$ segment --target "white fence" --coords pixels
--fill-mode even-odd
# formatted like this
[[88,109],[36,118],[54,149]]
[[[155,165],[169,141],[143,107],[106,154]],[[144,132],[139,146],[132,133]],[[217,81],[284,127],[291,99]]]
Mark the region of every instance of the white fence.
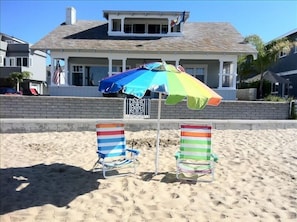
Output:
[[124,105],[124,118],[136,118],[141,119],[150,118],[151,100],[149,99],[145,99],[129,98],[125,98]]

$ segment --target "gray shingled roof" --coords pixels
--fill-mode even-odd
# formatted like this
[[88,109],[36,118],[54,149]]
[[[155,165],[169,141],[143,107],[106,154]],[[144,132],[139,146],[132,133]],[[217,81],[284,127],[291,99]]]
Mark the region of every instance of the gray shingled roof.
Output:
[[112,51],[147,52],[170,52],[187,53],[191,52],[216,53],[255,54],[256,50],[248,44],[243,44],[243,38],[232,25],[228,23],[198,22],[184,24],[184,35],[180,37],[120,37],[114,36],[112,37],[107,35],[107,23],[98,21],[78,21],[73,25],[61,25],[47,35],[31,47],[32,49],[47,50],[85,50]]

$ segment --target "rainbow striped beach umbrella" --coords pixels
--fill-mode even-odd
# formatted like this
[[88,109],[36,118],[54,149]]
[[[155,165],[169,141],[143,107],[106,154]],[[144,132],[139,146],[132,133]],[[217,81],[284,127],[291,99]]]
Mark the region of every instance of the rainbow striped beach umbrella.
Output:
[[161,108],[161,102],[162,94],[167,96],[165,104],[170,105],[174,105],[186,99],[187,99],[187,105],[189,109],[197,110],[201,110],[207,105],[218,106],[223,98],[199,80],[187,73],[185,71],[181,66],[176,67],[170,64],[166,64],[165,62],[155,62],[146,64],[138,68],[129,70],[101,80],[99,84],[99,91],[103,93],[116,93],[120,92],[134,96],[141,99],[145,94],[147,90],[159,93],[159,97],[157,129],[156,156],[156,168],[155,172],[157,175],[158,169],[159,143],[160,120]]

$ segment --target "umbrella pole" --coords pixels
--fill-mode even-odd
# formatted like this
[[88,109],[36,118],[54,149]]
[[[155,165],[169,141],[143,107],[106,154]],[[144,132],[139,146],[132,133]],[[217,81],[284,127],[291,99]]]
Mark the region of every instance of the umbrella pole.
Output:
[[159,93],[158,110],[157,128],[157,135],[156,148],[155,165],[155,175],[157,175],[158,171],[158,165],[159,151],[160,135],[160,124],[161,108],[161,101],[162,95],[163,94]]

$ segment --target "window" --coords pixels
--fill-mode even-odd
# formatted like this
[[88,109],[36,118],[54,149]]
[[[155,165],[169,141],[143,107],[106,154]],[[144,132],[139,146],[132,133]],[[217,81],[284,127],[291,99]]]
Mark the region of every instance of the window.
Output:
[[22,62],[21,58],[17,58],[16,61],[17,59],[17,65],[18,67],[22,66]]
[[132,33],[132,25],[130,24],[125,24],[124,27],[124,32],[127,33]]
[[168,33],[168,25],[162,25],[162,34],[164,34]]
[[225,87],[232,87],[233,83],[232,65],[232,63],[230,62],[224,62],[223,65],[222,83],[222,86]]
[[133,33],[145,33],[145,24],[134,24],[133,27]]
[[148,27],[148,33],[151,34],[161,34],[159,33],[166,34],[168,31],[168,25],[153,24],[149,24]]
[[28,59],[29,58],[26,57],[22,58],[22,66],[28,67]]
[[295,45],[294,49],[294,53],[297,53],[297,38],[296,38],[294,43]]
[[279,83],[278,82],[273,84],[272,85],[271,90],[271,94],[276,95],[278,95],[279,89]]
[[128,33],[145,34],[164,34],[168,33],[168,19],[158,18],[155,19],[151,18],[144,19],[140,18],[125,18],[124,21],[124,33]]
[[15,66],[15,58],[9,58],[9,66]]
[[160,31],[160,25],[158,24],[149,24],[148,27],[148,33],[158,33],[159,35]]
[[173,27],[171,27],[171,32],[180,32],[180,25],[180,24]]
[[19,67],[23,66],[28,67],[28,58],[26,57],[17,57],[16,60],[17,64],[15,64]]
[[287,56],[287,54],[284,50],[279,53],[279,58],[281,58]]
[[108,67],[106,66],[91,66],[93,67],[89,67],[89,73],[86,74],[89,76],[90,81],[89,85],[98,85],[99,81],[104,78],[108,77]]
[[[121,65],[119,68],[119,72],[123,72],[123,67]],[[131,70],[131,66],[126,66],[126,70],[125,71],[129,70],[130,68]],[[114,68],[114,67],[113,66],[113,68]]]
[[10,67],[14,67],[15,65],[15,58],[7,57],[5,62],[5,66]]
[[76,72],[82,72],[82,66],[73,66],[73,71]]
[[112,31],[121,31],[121,19],[113,19],[112,22]]
[[83,85],[83,71],[82,66],[73,66],[72,71],[72,85],[81,86]]
[[76,86],[82,86],[83,84],[83,74],[81,73],[72,73],[72,84]]
[[206,82],[207,69],[207,65],[186,65],[184,66],[187,73],[190,74],[196,78],[203,82]]
[[[108,69],[108,66],[101,65],[103,66],[85,66],[75,65],[73,66],[72,67],[72,74],[71,72],[72,78],[72,85],[81,86],[98,86],[99,81],[103,79],[104,78],[108,77],[109,67]],[[113,66],[112,69],[112,73],[118,73],[121,67],[117,66]]]

